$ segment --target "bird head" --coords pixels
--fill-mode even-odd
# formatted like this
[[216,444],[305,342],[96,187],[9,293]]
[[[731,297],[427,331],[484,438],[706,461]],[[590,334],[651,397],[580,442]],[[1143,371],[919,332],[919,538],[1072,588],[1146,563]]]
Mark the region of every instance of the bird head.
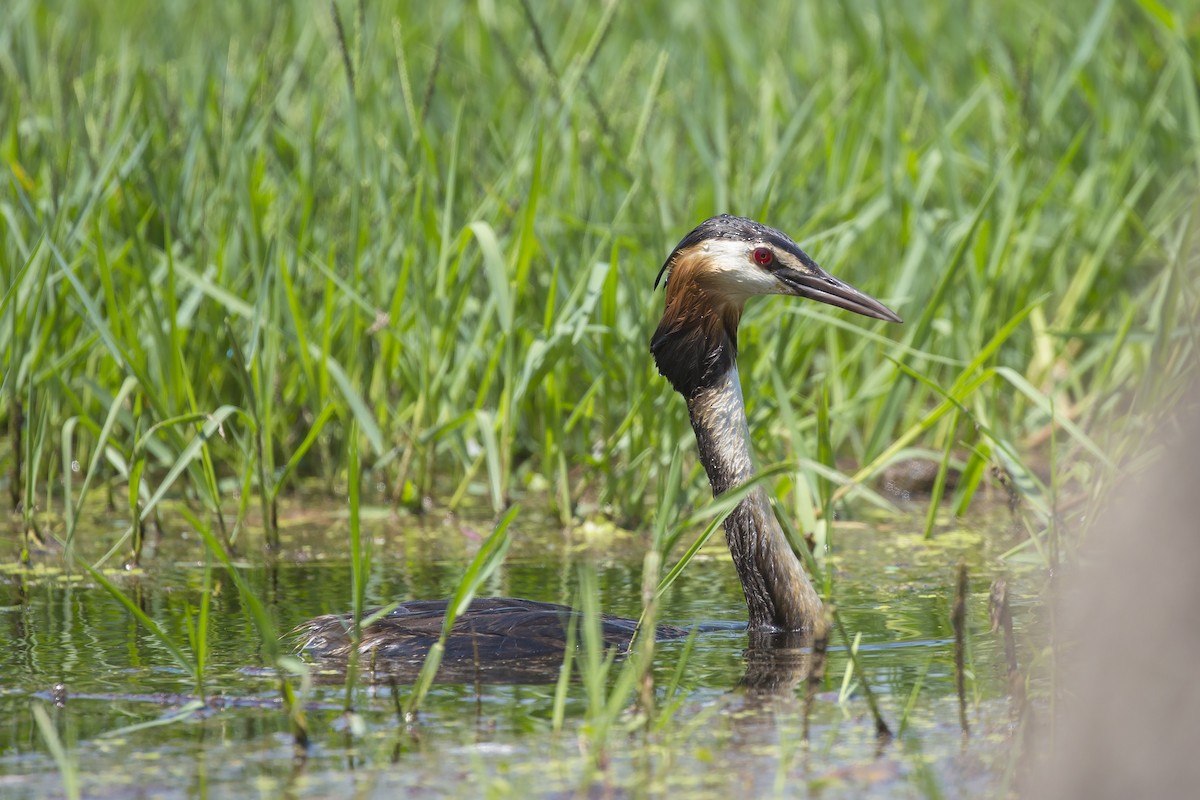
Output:
[[656,289],[665,274],[668,285],[668,306],[672,295],[698,291],[709,304],[741,306],[752,295],[778,294],[805,297],[885,321],[902,322],[901,318],[879,301],[824,271],[786,234],[755,221],[730,215],[719,215],[704,221],[679,243],[662,267],[655,282]]
[[736,354],[737,329],[746,300],[751,296],[776,294],[804,297],[885,321],[901,322],[901,318],[879,301],[824,271],[786,234],[755,221],[729,215],[719,215],[702,222],[677,245],[660,270],[655,287],[666,277],[666,302],[663,317],[650,345],[660,371],[685,396],[708,384],[732,367]]

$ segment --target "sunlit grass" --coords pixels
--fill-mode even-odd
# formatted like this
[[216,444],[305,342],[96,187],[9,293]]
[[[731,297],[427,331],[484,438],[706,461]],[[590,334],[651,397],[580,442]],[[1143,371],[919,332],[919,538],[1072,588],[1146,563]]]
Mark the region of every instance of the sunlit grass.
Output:
[[[429,494],[455,504],[479,481],[497,509],[532,483],[568,517],[586,500],[632,521],[654,514],[647,497],[687,430],[679,402],[655,374],[645,347],[660,302],[649,282],[675,239],[717,210],[758,216],[793,233],[823,265],[887,300],[908,319],[897,329],[782,300],[752,304],[743,335],[742,362],[759,450],[768,463],[815,453],[811,422],[781,426],[781,413],[807,421],[822,385],[831,397],[830,443],[838,457],[872,467],[854,478],[869,482],[900,438],[935,452],[970,451],[973,468],[1003,446],[1022,461],[1041,447],[1051,414],[1093,431],[1118,419],[1131,401],[1166,397],[1190,347],[1193,193],[1200,126],[1184,19],[1109,3],[1060,15],[1030,7],[931,10],[811,9],[763,30],[727,5],[710,9],[545,10],[536,22],[552,62],[530,55],[531,25],[517,5],[444,17],[430,9],[346,15],[344,60],[331,17],[265,5],[228,12],[143,7],[144,17],[77,2],[46,16],[19,2],[6,9],[2,151],[9,189],[2,198],[4,408],[13,433],[1,454],[11,488],[27,508],[63,509],[61,441],[103,481],[124,481],[140,434],[160,424],[139,480],[151,495],[200,431],[192,417],[233,405],[242,417],[198,449],[175,485],[215,513],[229,477],[266,497],[265,520],[286,478],[310,475],[336,486],[345,479],[344,436],[354,420],[363,438],[363,466],[402,504]],[[947,387],[967,411],[929,420]],[[124,46],[140,30],[155,30],[152,44]],[[100,435],[118,394],[124,398],[106,438]],[[698,499],[704,484],[686,480],[686,498]]]

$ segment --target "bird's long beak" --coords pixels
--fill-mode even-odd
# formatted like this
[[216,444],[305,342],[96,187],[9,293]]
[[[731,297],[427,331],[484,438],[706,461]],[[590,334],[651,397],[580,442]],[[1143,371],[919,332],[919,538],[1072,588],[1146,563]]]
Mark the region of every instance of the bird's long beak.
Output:
[[785,269],[775,272],[776,277],[796,295],[845,309],[866,316],[891,322],[900,323],[904,320],[882,303],[845,282],[838,279],[813,265],[808,271]]

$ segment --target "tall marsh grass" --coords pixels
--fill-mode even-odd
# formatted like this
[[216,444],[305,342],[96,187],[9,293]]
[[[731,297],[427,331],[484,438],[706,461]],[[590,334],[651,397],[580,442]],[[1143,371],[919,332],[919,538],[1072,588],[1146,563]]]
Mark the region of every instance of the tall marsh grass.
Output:
[[[991,462],[1030,476],[1052,428],[1103,472],[1113,445],[1095,440],[1140,402],[1171,397],[1194,350],[1196,185],[1200,172],[1195,16],[1148,2],[1048,9],[1033,3],[772,5],[710,4],[361,4],[253,3],[224,6],[15,0],[0,11],[0,144],[5,188],[0,194],[0,414],[8,431],[0,456],[9,493],[34,530],[36,509],[69,521],[85,490],[128,486],[136,517],[145,519],[164,492],[185,497],[231,539],[217,510],[235,496],[256,496],[270,537],[277,496],[298,480],[332,489],[346,483],[346,432],[359,430],[363,468],[396,504],[462,503],[477,483],[497,510],[517,494],[541,494],[566,517],[598,507],[632,523],[645,519],[687,426],[679,401],[655,373],[645,345],[662,303],[650,286],[672,244],[698,220],[723,210],[758,217],[790,232],[826,267],[885,300],[908,320],[903,329],[868,323],[816,305],[779,300],[752,304],[742,335],[742,370],[762,460],[800,465],[775,486],[812,531],[821,473],[840,485],[835,502],[910,450],[965,454],[968,498]],[[816,463],[816,408],[823,391],[829,393],[828,446],[849,474]],[[702,496],[703,480],[685,480],[686,501]]]

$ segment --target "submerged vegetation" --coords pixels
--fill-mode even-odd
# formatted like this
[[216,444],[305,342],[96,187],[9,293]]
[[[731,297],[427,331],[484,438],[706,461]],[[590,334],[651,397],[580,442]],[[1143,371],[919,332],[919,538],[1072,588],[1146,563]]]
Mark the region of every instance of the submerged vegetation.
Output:
[[[875,488],[887,468],[916,455],[937,463],[931,502],[915,533],[935,537],[986,488],[1010,499],[1024,532],[1021,553],[1043,568],[1069,555],[1116,476],[1137,466],[1145,432],[1182,392],[1197,351],[1200,151],[1200,14],[1151,1],[1050,6],[1022,0],[991,4],[593,3],[177,3],[13,0],[0,9],[0,484],[14,524],[3,540],[14,575],[36,560],[82,572],[141,624],[205,697],[214,594],[234,591],[261,644],[247,659],[273,668],[296,743],[305,743],[307,671],[281,639],[289,624],[242,573],[246,553],[288,557],[280,517],[314,495],[349,497],[351,588],[330,610],[365,612],[376,551],[360,522],[361,507],[436,508],[500,516],[515,501],[546,509],[564,527],[586,520],[645,532],[642,589],[648,619],[730,503],[710,505],[682,403],[655,371],[646,346],[662,306],[653,278],[675,242],[701,219],[722,211],[755,217],[790,233],[822,266],[896,308],[907,324],[870,323],[812,303],[761,300],[750,304],[738,344],[756,451],[785,528],[818,543],[817,585],[837,603],[829,557],[837,554],[835,519],[895,509]],[[651,647],[616,665],[595,647],[585,623],[575,667],[585,675],[584,747],[601,770],[605,743],[628,708],[668,751],[712,711],[692,711],[672,730],[689,649],[655,689]],[[206,563],[179,628],[165,627],[112,566],[156,568],[144,552],[147,530],[169,538],[195,530],[190,557]],[[456,598],[468,598],[495,569],[508,544],[510,513],[467,571]],[[72,752],[36,703],[30,717],[73,788]],[[596,611],[595,579],[585,565],[562,600]],[[852,630],[827,689],[859,682]],[[551,729],[573,712],[569,664],[551,699]],[[397,705],[412,725],[437,665]],[[347,713],[364,701],[350,680],[343,696]],[[93,524],[102,503],[121,529]],[[970,639],[956,645],[971,670]]]

